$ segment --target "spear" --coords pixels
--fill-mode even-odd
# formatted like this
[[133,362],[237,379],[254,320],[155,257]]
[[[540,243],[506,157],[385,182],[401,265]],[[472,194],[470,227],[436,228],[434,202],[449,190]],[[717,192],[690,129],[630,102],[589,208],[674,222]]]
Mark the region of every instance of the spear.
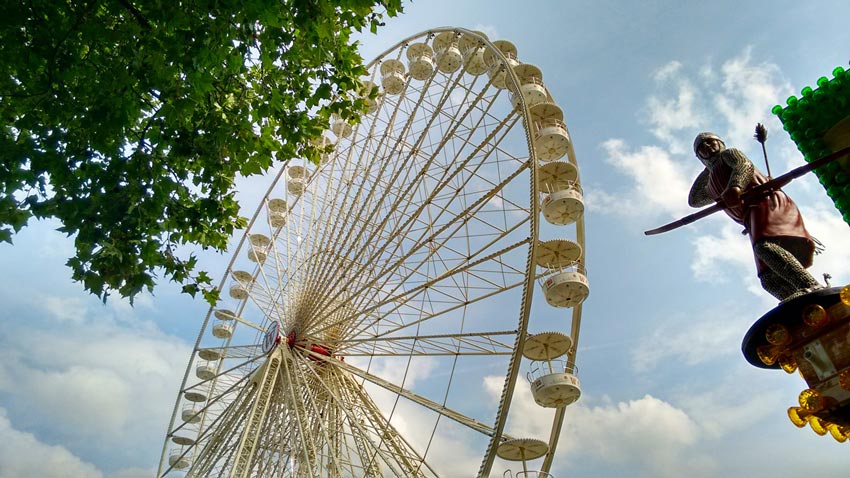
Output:
[[755,130],[754,138],[761,144],[762,148],[767,171],[768,177],[772,177],[769,165],[765,144],[767,137],[767,131],[766,127],[762,123],[758,123]]

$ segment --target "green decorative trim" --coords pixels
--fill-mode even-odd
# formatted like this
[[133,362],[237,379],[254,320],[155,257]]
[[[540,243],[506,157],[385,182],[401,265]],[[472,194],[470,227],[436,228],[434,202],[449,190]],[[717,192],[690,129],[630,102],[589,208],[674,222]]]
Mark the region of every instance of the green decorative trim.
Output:
[[[771,111],[781,120],[783,127],[788,133],[808,163],[850,145],[850,71],[838,66],[832,72],[833,78],[822,77],[818,79],[816,88],[807,86],[802,89],[799,97],[791,96],[787,99],[785,107],[776,104]],[[814,170],[820,182],[846,222],[850,225],[850,158],[845,158]]]

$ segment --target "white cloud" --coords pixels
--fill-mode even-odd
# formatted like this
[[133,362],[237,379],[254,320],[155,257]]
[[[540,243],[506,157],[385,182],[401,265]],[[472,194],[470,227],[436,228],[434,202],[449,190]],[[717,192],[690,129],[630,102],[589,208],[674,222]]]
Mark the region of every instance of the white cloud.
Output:
[[722,227],[719,234],[709,234],[696,237],[693,241],[694,259],[691,265],[692,272],[697,280],[713,283],[727,282],[730,276],[736,280],[746,274],[755,275],[755,262],[749,237],[741,234],[743,227],[729,220]]
[[496,40],[500,40],[501,38],[495,26],[491,24],[479,24],[474,25],[471,30],[480,32],[484,33],[491,42]]
[[84,300],[77,298],[65,298],[45,295],[41,298],[40,302],[50,315],[61,321],[67,321],[79,324],[85,320],[86,307]]
[[736,374],[722,381],[706,384],[704,389],[697,390],[689,389],[678,395],[678,402],[699,425],[703,433],[712,439],[721,439],[725,436],[755,427],[761,422],[776,415],[778,411],[785,410],[795,397],[784,395],[782,391],[772,388],[759,389],[755,387],[744,388],[740,385],[744,377]]
[[682,68],[682,64],[677,61],[672,61],[667,64],[659,68],[653,73],[652,77],[656,82],[665,81],[673,78],[680,72]]
[[471,476],[473,471],[478,469],[481,461],[481,451],[475,449],[469,438],[481,438],[478,434],[446,418],[442,418],[431,440],[431,432],[435,427],[436,414],[430,412],[419,406],[406,401],[400,401],[392,420],[392,424],[402,437],[406,438],[420,456],[428,449],[426,460],[437,472],[439,476]]
[[815,256],[813,265],[810,270],[816,279],[823,283],[823,273],[829,273],[832,277],[831,282],[833,286],[839,286],[850,284],[850,271],[846,266],[850,261],[850,239],[848,239],[848,227],[835,209],[823,207],[808,208],[800,206],[808,231],[825,245],[825,249],[822,254]]
[[[690,476],[711,476],[714,465],[711,459],[700,452],[698,445],[700,433],[699,426],[682,410],[649,394],[639,399],[611,404],[607,403],[590,407],[581,401],[569,407],[558,449],[557,468],[569,468],[571,460],[598,460],[607,465],[630,471],[631,476],[640,476],[640,470],[645,470],[645,476],[663,477],[680,476],[683,470],[695,470]],[[514,392],[507,432],[513,437],[533,437],[546,439],[550,432],[553,410],[542,408],[535,404],[528,383],[519,382]],[[498,400],[504,378],[491,376],[484,379],[484,385],[493,400]],[[510,468],[516,469],[517,464],[499,460],[493,471]],[[562,469],[553,471],[556,475],[563,473]],[[528,466],[534,470],[535,462]]]
[[49,478],[71,477],[80,478],[99,478],[104,476],[95,466],[80,459],[63,446],[49,445],[40,441],[32,434],[15,429],[7,417],[5,409],[0,408],[0,458],[0,478],[40,477]]
[[574,439],[569,441],[564,451],[571,451],[573,456],[591,455],[606,462],[622,464],[627,469],[634,467],[645,471],[649,477],[681,476],[682,470],[690,470],[689,476],[711,476],[714,465],[713,460],[701,453],[698,447],[700,432],[699,426],[683,411],[664,401],[649,395],[638,399],[611,405],[588,407],[576,407],[566,424],[567,433],[574,433]]
[[633,182],[632,186],[625,194],[609,193],[596,188],[588,188],[587,200],[589,209],[601,212],[625,216],[652,215],[662,212],[674,215],[681,215],[690,211],[687,205],[687,196],[691,184],[689,167],[673,159],[665,149],[655,146],[644,146],[632,151],[621,139],[610,139],[601,145],[607,156],[605,161],[617,171],[631,178]]
[[738,344],[743,330],[747,329],[752,314],[746,313],[734,304],[723,303],[712,309],[695,312],[682,313],[654,327],[652,331],[640,339],[631,352],[633,369],[638,372],[651,372],[661,364],[668,364],[692,366],[716,360],[724,356],[736,356],[739,352]]
[[788,81],[784,79],[778,65],[766,62],[753,65],[752,48],[747,46],[740,55],[725,62],[721,65],[722,81],[722,89],[716,93],[713,99],[717,109],[728,126],[729,131],[727,144],[740,144],[750,142],[756,123],[764,123],[769,119],[771,123],[778,126],[778,121],[770,112],[770,108],[793,91]]
[[10,414],[28,423],[37,435],[46,430],[75,453],[86,457],[110,451],[112,460],[98,464],[105,470],[120,462],[124,466],[148,465],[147,461],[157,455],[190,350],[189,344],[165,334],[153,324],[121,308],[86,306],[85,302],[67,298],[45,296],[40,299],[42,314],[35,320],[20,320],[6,329],[7,334],[0,337],[0,390]]
[[[673,134],[681,130],[697,128],[703,121],[701,112],[696,109],[698,91],[689,79],[680,75],[682,68],[681,63],[674,61],[662,67],[654,73],[653,79],[665,88],[662,94],[650,96],[647,101],[648,119],[651,126],[651,132],[660,140],[666,144],[670,151],[679,154],[687,152],[690,148],[682,146]],[[674,89],[675,93],[670,89]]]
[[156,468],[129,467],[118,470],[114,473],[115,476],[121,478],[148,478],[152,476],[155,476],[157,472]]

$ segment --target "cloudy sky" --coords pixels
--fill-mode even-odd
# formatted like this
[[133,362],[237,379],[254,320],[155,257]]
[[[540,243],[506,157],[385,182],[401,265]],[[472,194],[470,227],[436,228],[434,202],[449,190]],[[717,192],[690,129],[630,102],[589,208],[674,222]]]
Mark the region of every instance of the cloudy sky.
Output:
[[[757,285],[749,244],[737,227],[720,214],[674,232],[648,238],[641,233],[690,212],[686,202],[688,188],[701,167],[690,150],[696,132],[714,130],[762,166],[760,147],[751,137],[755,123],[764,122],[770,131],[768,149],[774,174],[801,164],[801,157],[769,109],[850,59],[850,31],[845,27],[850,7],[843,1],[589,2],[564,1],[530,2],[425,0],[406,5],[406,13],[372,36],[362,37],[362,52],[367,61],[407,36],[438,26],[458,26],[483,31],[492,39],[508,39],[517,46],[521,60],[541,67],[547,87],[564,111],[579,161],[587,208],[587,263],[592,293],[585,305],[578,359],[584,397],[568,411],[553,475],[585,477],[750,476],[755,477],[840,476],[850,467],[849,446],[792,426],[785,414],[805,385],[800,376],[754,369],[741,357],[740,342],[749,325],[776,302]],[[139,297],[134,307],[114,298],[104,305],[71,282],[64,264],[73,247],[52,222],[39,222],[16,235],[14,245],[0,244],[0,428],[0,477],[138,477],[154,475],[173,402],[206,307],[183,296],[171,284],[160,284],[154,296]],[[813,176],[786,187],[803,212],[809,230],[828,247],[812,267],[816,277],[831,273],[833,285],[850,283],[850,232]],[[521,381],[511,411],[528,419],[511,421],[508,432],[516,436],[548,436],[549,425]],[[504,377],[473,374],[470,379],[496,401]],[[225,271],[227,257],[202,253],[203,267],[219,276]],[[477,461],[447,436],[434,453],[454,449],[462,458]],[[256,196],[244,195],[246,215],[256,207]]]

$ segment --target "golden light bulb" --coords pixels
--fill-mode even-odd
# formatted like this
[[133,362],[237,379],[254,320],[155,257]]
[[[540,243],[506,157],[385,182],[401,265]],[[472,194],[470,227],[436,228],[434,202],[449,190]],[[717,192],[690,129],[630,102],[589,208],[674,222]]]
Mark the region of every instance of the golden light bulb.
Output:
[[817,411],[823,408],[823,399],[820,394],[820,393],[813,389],[805,389],[800,394],[798,398],[799,403],[802,408],[807,411]]
[[826,424],[820,418],[812,415],[809,419],[809,424],[814,432],[819,435],[824,436],[827,432],[827,428],[828,424]]
[[756,348],[757,354],[762,363],[766,365],[771,366],[775,363],[778,355],[778,353],[774,346],[763,345]]
[[777,345],[783,345],[789,343],[791,340],[791,336],[787,328],[780,324],[772,324],[765,330],[765,338],[770,344]]
[[785,354],[779,357],[779,362],[780,366],[785,372],[790,374],[797,370],[797,363],[795,359],[791,354]]
[[847,440],[847,438],[842,428],[837,425],[833,423],[826,427],[833,438],[840,443],[842,443]]
[[802,314],[803,320],[806,325],[813,327],[821,327],[828,322],[828,315],[825,309],[821,306],[817,304],[812,304],[803,309]]
[[799,428],[803,428],[807,423],[807,419],[800,416],[799,414],[802,409],[798,407],[790,407],[787,412],[790,420],[793,424]]
[[850,306],[850,285],[847,285],[842,288],[840,292],[840,298],[841,302],[845,305]]

